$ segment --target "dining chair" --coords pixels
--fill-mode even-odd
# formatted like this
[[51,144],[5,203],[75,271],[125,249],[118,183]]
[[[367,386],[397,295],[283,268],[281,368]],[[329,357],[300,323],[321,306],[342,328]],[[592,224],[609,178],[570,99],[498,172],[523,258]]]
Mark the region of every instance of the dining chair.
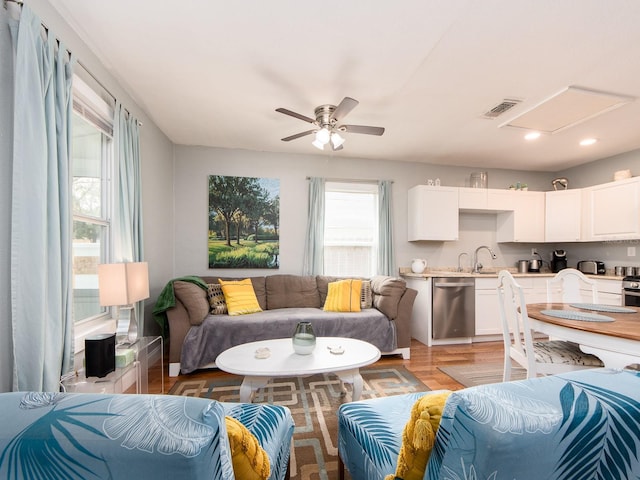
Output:
[[547,302],[578,303],[584,302],[583,291],[591,291],[591,300],[593,304],[598,304],[598,290],[596,281],[587,277],[577,269],[568,268],[559,271],[554,277],[547,281]]
[[527,370],[527,378],[535,378],[538,374],[549,375],[575,370],[602,367],[603,363],[596,356],[583,353],[577,344],[560,340],[533,341],[533,334],[529,321],[523,289],[516,281],[510,272],[503,270],[498,275],[498,294],[503,331],[504,351],[504,366],[503,381],[510,381],[511,377],[512,360]]

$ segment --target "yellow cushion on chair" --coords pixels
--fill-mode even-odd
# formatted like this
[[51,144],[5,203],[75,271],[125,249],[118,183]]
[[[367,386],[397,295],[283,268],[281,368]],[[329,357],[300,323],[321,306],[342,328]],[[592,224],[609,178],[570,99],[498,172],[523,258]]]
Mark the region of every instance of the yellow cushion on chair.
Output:
[[262,448],[254,435],[240,422],[232,417],[226,416],[225,420],[231,451],[234,474],[236,479],[251,480],[266,480],[270,475],[270,464],[268,456]]
[[357,312],[361,311],[361,295],[362,281],[355,279],[348,279],[329,283],[328,286],[328,292],[323,309],[324,311],[347,312]]
[[410,418],[404,428],[402,436],[402,445],[400,450],[395,475],[386,475],[385,480],[399,479],[404,480],[422,480],[433,447],[435,443],[435,437],[447,398],[453,392],[448,391],[440,393],[427,394],[418,399],[413,405]]
[[262,311],[259,304],[250,278],[239,281],[225,281],[218,279],[224,295],[229,315],[240,315],[259,312]]

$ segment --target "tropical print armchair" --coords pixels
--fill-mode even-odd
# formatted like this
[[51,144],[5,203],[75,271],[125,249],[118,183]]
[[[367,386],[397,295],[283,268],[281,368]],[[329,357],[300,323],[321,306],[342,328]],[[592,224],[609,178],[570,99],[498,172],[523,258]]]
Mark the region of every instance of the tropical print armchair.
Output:
[[[454,392],[447,401],[423,480],[537,480],[640,479],[640,377],[638,372],[596,369],[520,381],[474,387]],[[342,405],[339,410],[339,455],[354,480],[380,479],[395,472],[402,431],[414,401],[427,392],[355,402]]]
[[199,398],[164,395],[122,395],[12,392],[0,394],[0,478],[9,480],[20,479],[149,479],[176,478],[229,480],[234,478],[225,423],[225,414],[238,419],[256,436],[269,457],[271,465],[271,479],[285,479],[294,424],[287,408],[269,405],[227,404]]

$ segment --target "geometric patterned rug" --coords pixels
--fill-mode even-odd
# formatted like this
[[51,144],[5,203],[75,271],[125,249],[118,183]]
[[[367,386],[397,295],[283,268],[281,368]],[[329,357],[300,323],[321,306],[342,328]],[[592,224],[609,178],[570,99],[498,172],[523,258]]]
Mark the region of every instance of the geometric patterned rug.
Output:
[[[270,384],[257,392],[254,398],[254,403],[268,403],[287,406],[291,410],[295,423],[290,467],[292,480],[326,480],[338,478],[337,459],[337,410],[341,403],[351,400],[351,393],[349,384],[346,396],[342,395],[338,378],[331,374],[318,374],[308,377],[281,378],[272,380]],[[428,391],[427,387],[410,372],[403,367],[379,367],[371,366],[360,369],[364,382],[361,400],[413,392]],[[222,401],[239,402],[239,387],[243,378],[239,376],[193,380],[186,379],[177,381],[168,394],[204,397]]]

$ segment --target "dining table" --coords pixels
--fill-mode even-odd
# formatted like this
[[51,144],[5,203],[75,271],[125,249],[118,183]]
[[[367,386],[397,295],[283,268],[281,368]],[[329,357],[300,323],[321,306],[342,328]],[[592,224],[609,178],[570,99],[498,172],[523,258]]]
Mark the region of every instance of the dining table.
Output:
[[576,303],[535,303],[526,305],[531,330],[545,334],[552,338],[573,342],[578,344],[583,352],[595,355],[603,361],[605,368],[623,369],[631,365],[640,364],[640,309],[636,307],[627,307],[598,304]]

